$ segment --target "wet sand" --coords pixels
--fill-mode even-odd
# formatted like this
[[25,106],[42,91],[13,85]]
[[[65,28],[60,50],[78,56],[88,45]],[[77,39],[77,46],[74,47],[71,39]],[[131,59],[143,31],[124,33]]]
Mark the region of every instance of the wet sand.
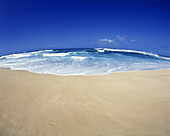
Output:
[[1,69],[0,70],[0,136],[166,136],[170,135],[170,70],[143,71],[137,72],[130,72],[114,73],[109,75],[95,76],[66,76],[44,75],[32,73],[24,71],[12,71],[8,69]]

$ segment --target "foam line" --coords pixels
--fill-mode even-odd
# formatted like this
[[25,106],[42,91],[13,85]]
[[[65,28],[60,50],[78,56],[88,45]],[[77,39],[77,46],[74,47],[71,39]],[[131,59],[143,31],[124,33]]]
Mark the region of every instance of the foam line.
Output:
[[87,58],[87,57],[74,56],[73,56],[70,58],[77,60],[83,60]]
[[[158,54],[149,53],[141,51],[129,50],[118,49],[100,48],[94,49],[78,49],[80,50],[70,49],[68,53],[64,50],[44,50],[14,54],[3,56],[0,57],[0,67],[7,67],[13,70],[26,70],[31,72],[40,73],[60,75],[93,75],[108,74],[113,72],[134,71],[148,70],[165,69],[170,69],[170,58],[157,55]],[[128,53],[128,55],[124,55]],[[115,56],[114,51],[116,54]]]
[[70,54],[71,53],[43,53],[43,56],[66,56]]
[[140,54],[153,56],[159,58],[163,59],[167,59],[170,60],[170,58],[166,57],[163,57],[156,54],[146,52],[133,50],[117,49],[113,49],[105,48],[94,48],[99,52],[111,51],[114,52],[123,52],[127,53],[125,52],[132,53],[136,53]]

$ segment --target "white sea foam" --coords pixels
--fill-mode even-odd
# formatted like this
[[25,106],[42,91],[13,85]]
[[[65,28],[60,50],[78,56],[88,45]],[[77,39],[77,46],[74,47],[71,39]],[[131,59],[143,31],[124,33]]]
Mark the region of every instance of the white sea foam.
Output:
[[147,55],[158,57],[159,57],[159,55],[151,53],[141,51],[131,50],[118,49],[114,49],[104,48],[104,50],[108,51],[112,51],[115,52],[113,51],[119,52],[123,52],[136,53]]
[[13,59],[17,58],[28,57],[31,55],[23,53],[22,54],[20,53],[21,54],[16,54],[8,55],[0,57],[1,58]]
[[132,50],[118,49],[102,48],[97,48],[95,49],[99,52],[111,51],[116,52],[124,52],[135,53],[139,53],[140,54],[153,56],[159,58],[170,60],[170,58],[166,57],[163,57],[153,53],[151,53],[140,51]]
[[[156,54],[139,51],[131,50],[115,49],[101,48],[92,49],[72,50],[70,48],[69,52],[65,52],[65,50],[46,50],[30,52],[14,54],[10,55],[2,56],[0,58],[0,67],[7,67],[13,70],[26,70],[31,72],[40,73],[60,75],[93,75],[106,74],[114,72],[126,71],[147,70],[152,70],[159,69],[170,68],[170,58],[163,57]],[[125,56],[124,54],[129,52],[129,55]],[[112,54],[116,51],[116,55]],[[139,56],[135,54],[142,54]],[[98,53],[95,53],[97,49]],[[146,57],[143,55],[149,55]],[[157,58],[153,58],[153,56],[156,57]]]
[[49,52],[54,50],[41,50],[39,51],[27,52],[31,54],[36,54],[44,52]]
[[6,58],[5,57],[5,56],[1,56],[0,59]]
[[77,60],[83,60],[87,58],[87,57],[74,56],[73,56],[70,58]]
[[49,52],[54,50],[40,50],[40,51],[26,52],[14,54],[1,56],[0,59],[4,58],[9,59],[13,59],[17,58],[28,57],[32,55],[33,54],[38,54],[44,52]]
[[66,56],[70,54],[71,53],[43,53],[43,56]]
[[103,49],[97,49],[98,52],[105,52],[105,50]]

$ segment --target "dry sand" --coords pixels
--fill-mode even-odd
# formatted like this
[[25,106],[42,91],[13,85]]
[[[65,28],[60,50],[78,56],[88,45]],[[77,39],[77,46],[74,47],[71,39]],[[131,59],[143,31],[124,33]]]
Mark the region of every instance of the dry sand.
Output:
[[51,75],[44,75],[36,74],[24,71],[12,71],[8,69],[0,69],[0,136],[166,136],[170,135],[170,70],[145,71],[141,72],[132,72],[114,73],[109,75],[97,76],[69,76],[67,77]]

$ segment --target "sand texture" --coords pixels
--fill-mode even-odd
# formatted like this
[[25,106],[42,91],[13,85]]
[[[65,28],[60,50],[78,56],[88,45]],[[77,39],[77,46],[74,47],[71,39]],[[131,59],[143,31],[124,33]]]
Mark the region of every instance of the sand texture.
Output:
[[170,70],[143,71],[139,72],[130,72],[114,73],[109,75],[95,76],[66,76],[44,75],[36,74],[24,71],[12,71],[8,69],[1,69],[0,70],[0,136],[170,136]]

